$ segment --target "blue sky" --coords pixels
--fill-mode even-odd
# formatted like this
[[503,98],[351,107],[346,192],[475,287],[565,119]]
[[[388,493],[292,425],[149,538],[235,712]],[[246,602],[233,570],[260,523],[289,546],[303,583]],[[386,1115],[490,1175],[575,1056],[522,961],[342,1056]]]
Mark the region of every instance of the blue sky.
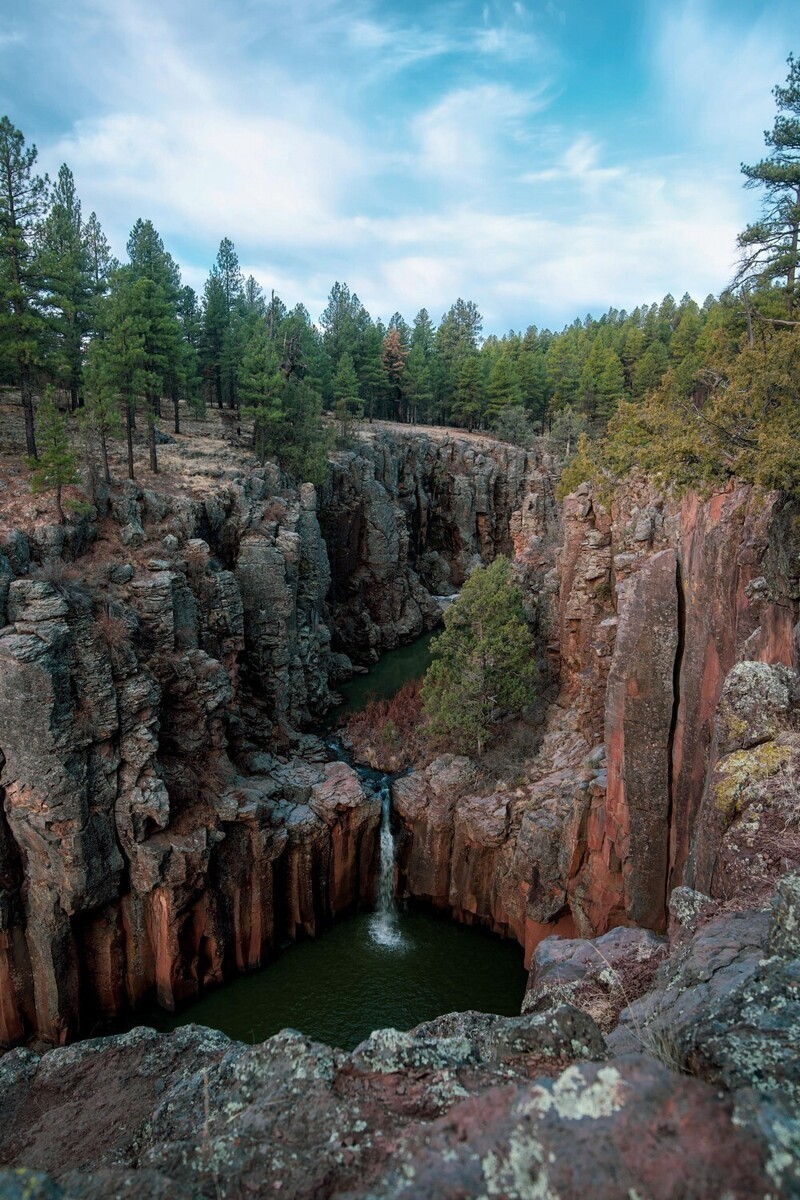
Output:
[[94,208],[119,255],[138,216],[152,218],[190,283],[200,290],[222,236],[233,239],[244,269],[291,305],[302,300],[316,320],[335,279],[348,282],[376,318],[427,307],[436,321],[459,295],[478,302],[487,333],[536,325],[559,328],[575,317],[689,292],[700,300],[725,286],[734,268],[736,234],[757,212],[757,196],[742,189],[739,163],[757,161],[774,114],[771,86],[785,79],[787,53],[800,50],[799,0],[446,0],[442,3],[337,0],[30,0],[23,6],[0,0],[0,107],[38,148],[41,167],[54,174],[63,160],[72,167],[86,214]]

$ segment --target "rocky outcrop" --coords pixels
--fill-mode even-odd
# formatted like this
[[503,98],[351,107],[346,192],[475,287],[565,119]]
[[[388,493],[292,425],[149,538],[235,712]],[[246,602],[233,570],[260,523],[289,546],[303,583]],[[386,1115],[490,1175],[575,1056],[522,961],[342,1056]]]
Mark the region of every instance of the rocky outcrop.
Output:
[[[605,795],[598,795],[590,810],[582,865],[570,889],[579,926],[591,934],[619,921],[664,928],[669,891],[695,876],[691,859],[706,854],[699,806],[715,762],[714,719],[727,675],[742,659],[796,666],[795,627],[800,593],[797,577],[786,566],[790,510],[777,495],[756,495],[750,487],[732,488],[703,502],[691,494],[678,503],[660,500],[645,490],[632,487],[620,493],[612,506],[610,589],[615,602],[613,647],[604,702],[606,772]],[[577,621],[592,628],[610,628],[586,609]],[[590,676],[588,706],[596,706],[597,686]]]
[[368,433],[355,451],[339,454],[332,466],[330,482],[322,507],[322,522],[333,571],[332,618],[336,644],[357,662],[369,665],[383,652],[436,625],[442,610],[432,597],[455,593],[475,565],[514,551],[532,539],[554,541],[557,525],[549,461],[540,453],[530,453],[492,439],[454,434],[444,438],[398,428],[389,433]]
[[677,1076],[645,1055],[608,1063],[597,1028],[573,1008],[512,1020],[467,1014],[405,1034],[380,1030],[348,1056],[287,1031],[254,1048],[230,1042],[221,1034],[189,1026],[167,1037],[146,1029],[37,1056],[17,1050],[0,1063],[0,1161],[15,1169],[0,1173],[0,1189],[23,1180],[35,1194],[79,1200],[122,1193],[129,1197],[242,1196],[275,1192],[292,1196],[404,1197],[553,1196],[574,1200],[587,1194],[609,1200],[625,1195],[698,1199],[789,1195],[780,1186],[786,1163],[774,1157],[768,1136],[738,1121],[733,1098],[701,1080]]
[[262,965],[287,939],[314,934],[338,914],[372,903],[381,805],[364,794],[354,770],[341,763],[325,763],[322,745],[294,733],[296,725],[325,710],[330,636],[323,618],[330,574],[311,487],[279,496],[279,478],[268,469],[240,477],[201,500],[123,487],[97,546],[72,566],[57,558],[39,569],[17,533],[10,540],[17,568],[4,596],[8,624],[0,633],[0,794],[0,1044],[32,1035],[59,1043],[155,1001],[171,1010],[235,973]]
[[[379,1029],[348,1054],[286,1030],[257,1047],[230,1041],[220,1033],[190,1025],[164,1036],[145,1028],[40,1054],[19,1048],[0,1059],[0,1195],[86,1200],[112,1195],[177,1197],[261,1195],[274,1191],[297,1197],[506,1197],[557,1196],[564,1200],[621,1195],[789,1200],[800,1186],[798,1038],[800,1034],[800,873],[782,878],[768,912],[720,912],[718,902],[683,887],[672,894],[669,941],[645,930],[618,929],[593,941],[548,939],[536,949],[527,1013],[513,1019],[472,1012],[446,1014],[407,1032]],[[637,986],[645,992],[618,1013],[609,997]],[[606,1038],[590,1015],[594,1010],[605,1020]]]
[[652,987],[655,975],[668,950],[666,939],[646,929],[618,927],[595,939],[564,939],[549,937],[539,944],[534,953],[523,1008],[523,1012],[546,1011],[565,1003],[571,1003],[590,1015],[605,1033],[617,1026],[621,1012]]

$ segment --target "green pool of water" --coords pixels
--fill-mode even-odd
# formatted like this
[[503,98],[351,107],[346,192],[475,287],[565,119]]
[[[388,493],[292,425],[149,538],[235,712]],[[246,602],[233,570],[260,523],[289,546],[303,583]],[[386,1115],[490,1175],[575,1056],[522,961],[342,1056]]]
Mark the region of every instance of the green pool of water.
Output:
[[459,926],[424,912],[400,913],[394,938],[382,940],[374,914],[363,914],[337,924],[318,939],[292,945],[262,971],[239,978],[198,1001],[176,1016],[159,1015],[153,1023],[164,1031],[191,1022],[219,1029],[235,1039],[257,1044],[287,1026],[348,1051],[377,1028],[392,1027],[403,1030],[447,1012],[470,1009],[508,1015],[518,1015],[526,984],[522,950],[516,943],[497,939],[480,930]]
[[375,666],[365,675],[359,675],[341,684],[337,689],[345,699],[345,703],[333,711],[333,722],[337,725],[351,713],[361,711],[372,696],[383,699],[392,697],[405,683],[423,676],[431,662],[431,641],[441,630],[434,630],[423,635],[412,643],[386,652]]

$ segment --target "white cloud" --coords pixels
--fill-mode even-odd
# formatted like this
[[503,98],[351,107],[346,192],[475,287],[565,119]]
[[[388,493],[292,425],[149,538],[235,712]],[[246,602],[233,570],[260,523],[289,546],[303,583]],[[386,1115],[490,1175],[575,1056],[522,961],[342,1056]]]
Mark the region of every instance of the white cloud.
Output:
[[[680,4],[658,5],[654,44],[654,62],[671,121],[677,123],[689,138],[707,144],[715,155],[728,156],[733,161],[759,155],[763,147],[763,130],[771,126],[775,109],[771,88],[786,77],[786,58],[789,48],[781,22],[766,20],[768,5],[759,13],[753,10],[749,24],[702,0],[684,0]],[[775,9],[785,8],[781,0],[776,0]]]
[[322,243],[337,234],[333,216],[339,196],[364,170],[357,150],[345,140],[275,117],[253,117],[217,108],[173,111],[165,121],[149,115],[115,115],[79,125],[73,134],[58,145],[58,155],[70,163],[77,176],[95,179],[92,203],[95,207],[127,208],[133,219],[143,211],[161,219],[175,234],[187,228],[203,237],[218,238],[226,232],[245,241],[301,238],[304,243]]
[[501,159],[508,140],[517,141],[524,137],[525,120],[545,106],[544,93],[522,93],[506,85],[488,84],[453,91],[415,119],[415,128],[419,149],[418,165],[423,172],[453,178],[475,179],[476,175],[487,170]]
[[551,183],[568,183],[572,186],[576,185],[584,189],[596,189],[605,184],[623,177],[624,171],[620,168],[603,167],[598,165],[601,148],[599,144],[587,135],[582,135],[568,146],[555,165],[536,171],[524,173],[520,178],[522,182],[534,184]]
[[593,208],[567,214],[505,213],[463,205],[428,214],[359,222],[364,253],[349,279],[372,313],[387,318],[397,307],[410,318],[423,305],[436,317],[460,295],[475,299],[485,314],[487,330],[500,330],[529,323],[560,325],[588,311],[599,313],[611,306],[631,308],[640,302],[659,300],[670,290],[679,297],[686,289],[701,301],[709,291],[718,291],[731,276],[735,233],[741,226],[741,213],[723,186],[682,176],[643,172],[607,181]]
[[373,21],[355,21],[350,28],[348,37],[351,43],[358,48],[374,50],[383,48],[392,43],[392,33],[388,27],[380,25]]
[[[222,11],[208,0],[171,0],[159,10],[155,0],[78,0],[55,32],[69,62],[68,31],[84,22],[79,46],[91,49],[93,68],[80,77],[83,88],[94,87],[83,118],[58,140],[37,138],[44,170],[70,162],[86,209],[95,208],[120,252],[136,217],[152,217],[170,249],[177,242],[186,279],[199,290],[222,235],[233,239],[247,270],[291,305],[301,300],[316,318],[334,279],[346,280],[376,317],[400,310],[410,319],[423,305],[437,318],[459,294],[474,298],[485,313],[487,332],[529,323],[561,325],[579,313],[658,299],[668,290],[704,295],[723,286],[731,275],[736,233],[746,222],[747,197],[736,178],[738,157],[754,158],[773,110],[770,87],[784,76],[783,49],[761,25],[737,43],[730,29],[697,3],[660,7],[654,43],[658,77],[640,115],[654,127],[659,116],[692,144],[665,161],[623,148],[625,129],[559,122],[557,53],[544,65],[544,48],[526,40],[532,11],[521,4],[488,5],[482,28],[456,0],[424,10],[413,20],[375,0],[299,0],[291,10],[276,0],[234,1]],[[518,45],[535,55],[522,72],[510,67]],[[513,38],[497,13],[520,25]],[[397,73],[418,66],[409,86]]]

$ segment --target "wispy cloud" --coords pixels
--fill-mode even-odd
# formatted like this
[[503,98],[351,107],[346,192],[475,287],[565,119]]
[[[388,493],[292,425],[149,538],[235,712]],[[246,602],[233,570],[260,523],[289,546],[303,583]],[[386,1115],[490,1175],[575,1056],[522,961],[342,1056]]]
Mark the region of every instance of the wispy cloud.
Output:
[[[26,62],[9,81],[15,122],[24,128],[27,103],[45,170],[70,162],[86,209],[96,209],[120,253],[136,217],[152,217],[194,287],[200,287],[222,235],[233,238],[246,269],[292,304],[301,299],[316,318],[334,279],[346,279],[377,317],[426,306],[437,316],[460,294],[474,298],[486,314],[486,329],[562,324],[578,313],[628,305],[688,289],[699,297],[726,284],[732,269],[736,232],[746,223],[751,197],[741,191],[737,163],[760,154],[762,130],[772,122],[771,86],[782,78],[796,0],[750,0],[753,10],[715,0],[682,0],[654,7],[645,22],[632,22],[622,1],[603,45],[583,39],[581,19],[596,16],[591,0],[439,0],[431,5],[368,0],[232,0],[223,7],[214,0],[71,0],[38,0],[34,18],[25,12],[0,38],[0,52],[25,38]],[[605,63],[622,37],[627,39],[618,70]]]
[[583,189],[596,190],[609,182],[621,179],[625,171],[618,167],[603,167],[599,165],[601,145],[587,135],[582,135],[567,148],[556,163],[544,169],[524,173],[520,178],[522,182],[532,184],[566,183]]
[[419,165],[422,171],[450,178],[478,180],[490,167],[497,170],[508,152],[508,142],[519,143],[527,140],[527,120],[546,106],[545,91],[523,93],[505,85],[487,84],[454,90],[416,118],[414,127],[419,147]]
[[797,3],[775,0],[774,6],[753,6],[751,23],[734,20],[725,5],[697,0],[685,0],[681,3],[658,6],[653,42],[654,51],[655,81],[673,121],[680,124],[685,137],[711,147],[716,154],[729,154],[734,164],[763,146],[763,130],[771,125],[774,112],[772,86],[785,78],[788,46],[785,28],[780,20],[767,20],[767,10],[772,7],[774,19],[781,11],[794,18],[797,34]]

